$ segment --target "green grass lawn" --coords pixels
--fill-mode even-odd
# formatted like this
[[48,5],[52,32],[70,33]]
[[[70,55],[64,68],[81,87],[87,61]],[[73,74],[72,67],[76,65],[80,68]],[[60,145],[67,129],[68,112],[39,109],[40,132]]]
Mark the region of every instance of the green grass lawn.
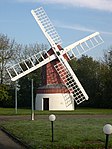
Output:
[[[112,124],[112,117],[111,119],[112,110],[106,109],[77,109],[76,111],[72,111],[66,112],[62,111],[62,112],[57,111],[51,112],[47,111],[41,112],[37,111],[35,112],[37,117],[35,121],[25,120],[21,121],[19,120],[1,123],[1,125],[15,136],[35,149],[104,149],[105,143],[105,136],[102,129],[104,125],[108,123]],[[54,141],[52,144],[51,139],[51,124],[48,119],[49,114],[50,114],[52,113],[56,114],[57,119],[54,123]],[[7,108],[7,110],[0,109],[0,111],[3,110],[0,114],[1,115],[2,114],[6,115],[7,112],[8,116],[10,112],[13,115],[13,113],[14,109],[9,109],[9,113]],[[18,114],[30,114],[31,112],[30,111],[32,110],[27,110],[19,109]],[[112,136],[110,136],[109,145],[109,149],[112,149]],[[97,117],[96,115],[101,115]],[[90,116],[86,116],[86,114],[88,115]]]
[[[11,115],[9,116],[13,115],[16,115],[15,110],[14,108],[0,108],[0,115]],[[31,110],[27,109],[19,109],[16,111],[18,111],[17,115],[27,115],[31,113]]]
[[[94,116],[90,118],[84,118],[72,117],[74,116],[69,117],[65,115],[63,118],[57,115],[57,119],[54,123],[54,143],[51,142],[51,123],[46,119],[48,118],[43,119],[39,119],[35,121],[17,121],[9,122],[2,124],[2,126],[14,135],[24,142],[33,147],[31,148],[38,149],[86,149],[102,149],[104,148],[105,140],[105,136],[102,130],[103,126],[107,123],[108,123],[112,124],[112,118],[94,118]],[[112,148],[112,139],[110,136],[109,149]],[[47,114],[46,117],[48,117]]]
[[[48,114],[53,113],[57,115],[87,115],[85,114],[89,115],[104,114],[112,114],[112,109],[101,109],[85,108],[77,108],[77,110],[71,111],[35,111],[35,114],[38,115],[50,115]],[[31,109],[18,109],[17,112],[18,110],[17,114],[15,114],[15,109],[13,108],[0,108],[0,115],[29,115],[31,114]]]

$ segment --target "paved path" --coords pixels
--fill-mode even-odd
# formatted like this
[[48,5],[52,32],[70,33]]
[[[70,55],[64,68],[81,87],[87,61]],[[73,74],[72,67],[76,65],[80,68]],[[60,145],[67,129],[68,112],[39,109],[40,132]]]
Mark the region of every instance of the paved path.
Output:
[[[17,143],[10,137],[4,132],[0,129],[0,149],[24,149],[26,148],[22,146],[18,143]],[[11,116],[0,116],[0,123],[8,121],[18,120],[25,119],[23,118],[28,119],[31,117],[27,116],[28,117],[22,116],[13,116],[15,117]]]
[[15,142],[1,130],[0,131],[0,149],[26,149],[20,145],[19,144]]

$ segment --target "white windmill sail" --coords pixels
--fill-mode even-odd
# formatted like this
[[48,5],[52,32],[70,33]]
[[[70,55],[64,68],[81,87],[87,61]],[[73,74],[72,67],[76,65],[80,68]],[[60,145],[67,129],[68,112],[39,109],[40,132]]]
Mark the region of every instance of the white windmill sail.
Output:
[[49,18],[46,13],[42,7],[38,8],[34,10],[31,10],[31,12],[35,19],[38,24],[46,37],[47,38],[49,42],[52,47],[54,46],[53,43],[61,45],[59,44],[63,43],[61,41],[61,39],[52,23],[51,22]]
[[[66,67],[61,63],[59,63],[55,65],[55,69],[56,69],[59,75],[63,81],[63,82],[69,91],[72,95],[72,97],[75,101],[78,105],[79,104],[86,100],[88,100],[88,96],[85,91],[78,79],[73,71],[70,70],[72,70],[68,64],[66,66],[68,67]],[[71,97],[67,98],[69,97],[66,98],[68,99],[66,105],[69,105],[72,101],[71,102]],[[69,72],[68,70],[69,68]]]
[[53,60],[57,58],[56,57],[55,54],[54,54],[50,56],[47,51],[44,51],[40,52],[24,60],[23,60],[20,62],[8,68],[7,67],[7,71],[12,81],[15,81],[24,76],[37,69],[48,63]]
[[70,59],[75,58],[94,48],[103,43],[104,42],[102,38],[101,37],[99,32],[96,32],[92,34],[74,43],[64,48],[64,51],[62,51],[62,56],[65,52],[67,55]]

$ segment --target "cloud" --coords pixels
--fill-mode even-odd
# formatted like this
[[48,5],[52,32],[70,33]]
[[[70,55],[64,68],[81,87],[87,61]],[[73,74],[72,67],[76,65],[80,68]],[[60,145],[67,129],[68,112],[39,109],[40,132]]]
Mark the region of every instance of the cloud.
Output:
[[112,0],[17,0],[15,1],[22,2],[29,2],[36,3],[51,4],[61,4],[70,6],[79,7],[83,7],[93,9],[101,10],[105,11],[109,11],[112,12]]
[[87,28],[83,26],[76,24],[74,25],[58,25],[58,27],[68,29],[76,30],[86,32],[95,32],[95,30]]
[[[89,28],[86,27],[79,24],[69,25],[64,25],[63,23],[55,22],[55,25],[60,28],[68,29],[80,31],[84,32],[88,32],[92,33],[97,31],[97,30]],[[103,34],[112,35],[112,32],[106,31],[104,31],[100,30],[99,32]]]

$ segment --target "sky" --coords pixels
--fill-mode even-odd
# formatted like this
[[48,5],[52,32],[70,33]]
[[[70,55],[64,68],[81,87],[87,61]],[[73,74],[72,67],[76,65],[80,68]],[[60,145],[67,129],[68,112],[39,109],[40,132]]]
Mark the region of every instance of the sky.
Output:
[[64,47],[77,41],[97,31],[100,32],[101,35],[104,41],[104,43],[98,47],[86,53],[89,56],[91,56],[96,59],[102,59],[103,57],[104,51],[109,49],[112,44],[112,0],[0,0],[0,33],[5,34],[10,38],[15,40],[17,43],[24,44],[30,44],[39,43],[48,44],[48,43],[45,37],[36,22],[31,13],[31,10],[39,7],[43,7],[56,29],[62,40],[62,46]]

